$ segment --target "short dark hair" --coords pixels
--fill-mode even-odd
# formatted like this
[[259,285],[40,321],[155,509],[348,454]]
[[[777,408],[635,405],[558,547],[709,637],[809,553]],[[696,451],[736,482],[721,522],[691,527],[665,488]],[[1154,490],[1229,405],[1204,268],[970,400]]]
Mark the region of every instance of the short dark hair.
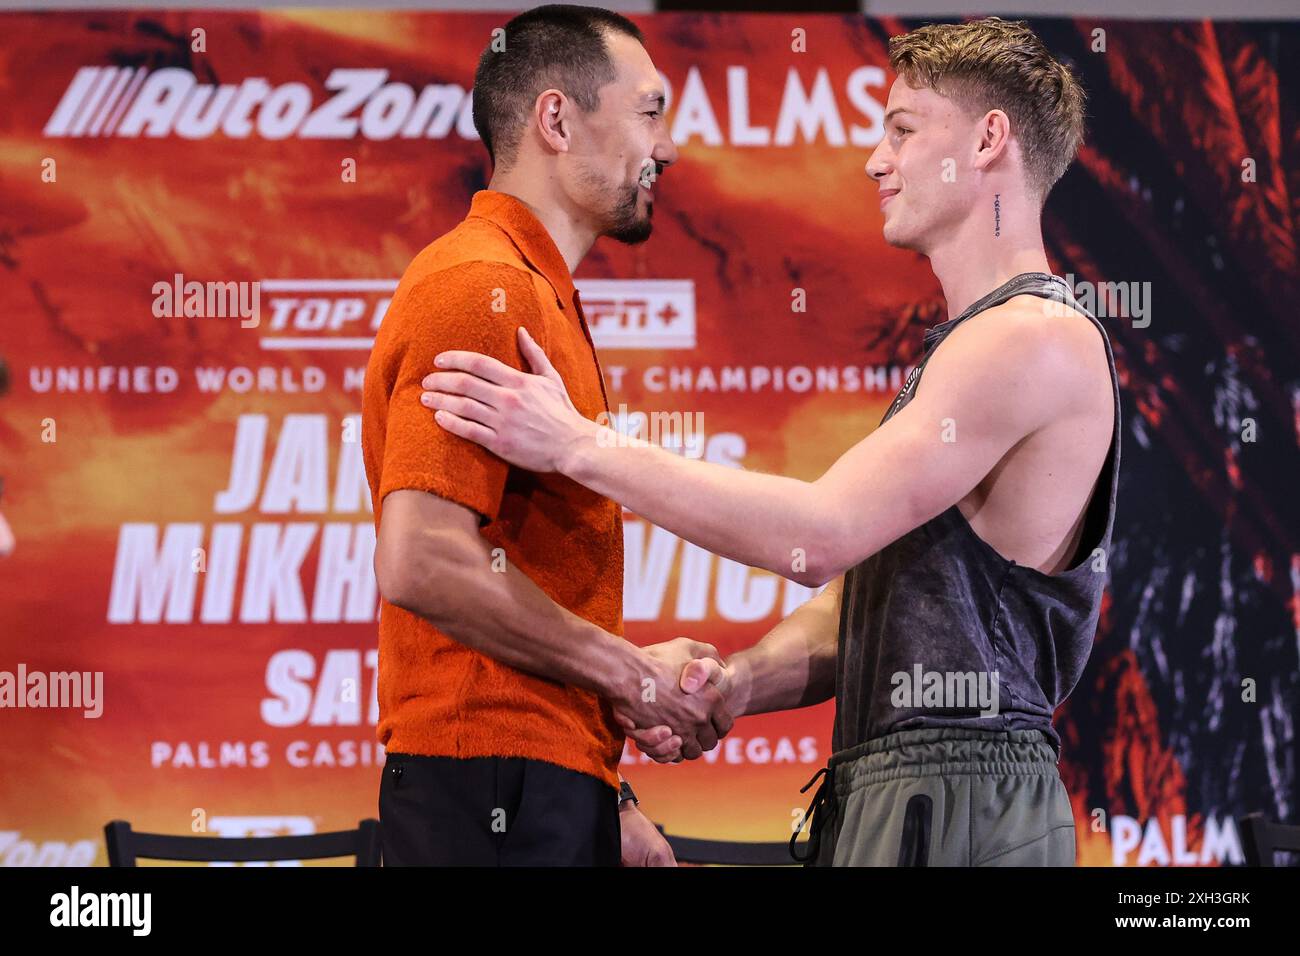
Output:
[[520,141],[525,118],[541,91],[553,87],[562,91],[585,112],[593,112],[599,105],[599,89],[616,78],[616,70],[605,43],[605,34],[610,32],[628,35],[643,43],[643,33],[627,18],[602,8],[571,5],[547,5],[531,9],[511,19],[504,27],[504,50],[499,42],[490,42],[481,57],[475,74],[472,111],[474,124],[494,163],[512,163]]

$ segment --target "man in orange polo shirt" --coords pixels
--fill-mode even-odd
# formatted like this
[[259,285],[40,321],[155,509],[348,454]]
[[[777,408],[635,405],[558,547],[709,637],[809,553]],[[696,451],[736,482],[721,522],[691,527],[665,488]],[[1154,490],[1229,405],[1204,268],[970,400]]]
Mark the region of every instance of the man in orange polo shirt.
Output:
[[622,639],[622,509],[563,477],[527,473],[437,426],[420,402],[421,380],[442,350],[473,348],[522,369],[515,331],[521,325],[544,344],[580,412],[593,419],[608,408],[603,379],[571,273],[600,235],[637,243],[650,235],[651,176],[677,158],[663,118],[663,89],[636,27],[621,16],[594,8],[542,6],[507,23],[503,49],[484,51],[475,78],[474,121],[495,165],[489,188],[474,195],[468,218],[417,254],[401,279],[376,340],[365,377],[362,443],[378,531],[374,566],[383,600],[379,629],[379,737],[388,753],[379,799],[385,864],[606,865],[673,862],[670,849],[629,797],[616,770],[625,740],[612,708],[640,717],[638,727],[664,726],[688,756],[713,748],[732,723],[718,692],[683,694],[677,678],[686,661],[717,652],[685,638],[643,650]]

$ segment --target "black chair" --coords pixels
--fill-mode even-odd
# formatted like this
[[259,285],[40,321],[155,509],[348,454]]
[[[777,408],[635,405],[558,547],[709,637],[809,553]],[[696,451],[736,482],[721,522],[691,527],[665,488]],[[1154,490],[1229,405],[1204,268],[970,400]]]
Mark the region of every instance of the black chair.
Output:
[[1282,824],[1270,821],[1261,813],[1252,813],[1240,819],[1238,825],[1247,866],[1276,867],[1274,856],[1279,851],[1300,853],[1300,826]]
[[791,856],[788,842],[772,843],[754,843],[706,840],[668,835],[661,827],[657,827],[666,839],[679,863],[732,866],[792,866],[797,864]]
[[152,834],[133,831],[128,821],[116,820],[105,825],[105,836],[110,867],[134,867],[138,858],[194,862],[262,862],[355,856],[357,867],[379,867],[381,858],[379,820],[364,819],[355,830],[303,835],[263,837],[226,837]]

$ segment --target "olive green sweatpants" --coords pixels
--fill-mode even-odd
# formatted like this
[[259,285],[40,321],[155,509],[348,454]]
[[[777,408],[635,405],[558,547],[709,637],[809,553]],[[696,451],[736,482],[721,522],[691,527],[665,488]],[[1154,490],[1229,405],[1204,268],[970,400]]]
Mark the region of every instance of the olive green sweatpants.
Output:
[[1057,769],[1056,754],[1047,738],[1038,730],[994,731],[941,728],[896,732],[833,755],[815,805],[812,852],[818,865],[851,866],[1073,866],[1075,862],[1075,826],[1068,794]]

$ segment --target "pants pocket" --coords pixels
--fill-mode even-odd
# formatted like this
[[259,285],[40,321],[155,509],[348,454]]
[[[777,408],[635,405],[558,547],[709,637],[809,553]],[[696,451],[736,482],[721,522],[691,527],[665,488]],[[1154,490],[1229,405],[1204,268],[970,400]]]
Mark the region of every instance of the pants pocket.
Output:
[[901,867],[925,867],[929,865],[930,848],[932,835],[933,803],[928,794],[915,794],[908,801],[905,808],[897,865]]
[[512,833],[525,827],[523,812],[527,790],[529,761],[523,758],[493,758],[495,765],[495,805],[492,809],[491,824],[499,850],[504,851],[509,844]]

